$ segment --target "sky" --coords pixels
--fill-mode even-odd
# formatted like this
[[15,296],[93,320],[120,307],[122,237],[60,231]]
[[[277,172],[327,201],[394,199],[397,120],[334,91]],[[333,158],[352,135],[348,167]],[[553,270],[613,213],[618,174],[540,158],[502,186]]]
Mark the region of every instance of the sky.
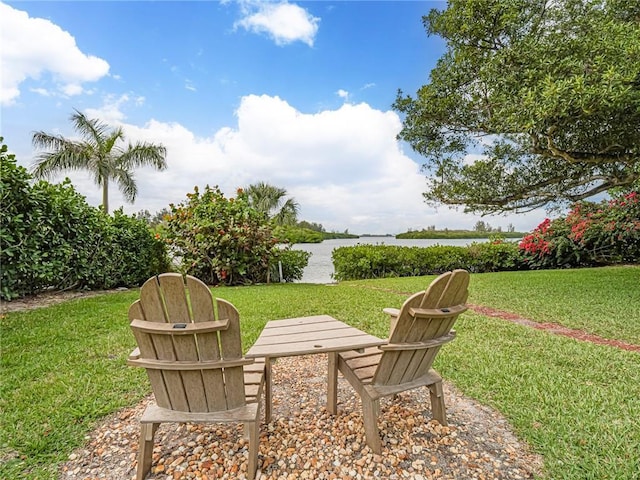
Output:
[[[427,186],[422,158],[397,139],[403,120],[391,107],[399,90],[412,95],[429,80],[429,73],[446,49],[443,39],[426,35],[421,18],[433,8],[446,8],[443,1],[205,1],[0,1],[0,134],[20,165],[30,168],[38,152],[30,143],[35,130],[77,139],[69,119],[75,110],[124,130],[127,142],[148,141],[166,146],[168,168],[162,173],[149,168],[135,170],[138,194],[134,205],[125,202],[114,184],[110,189],[110,209],[122,207],[130,214],[145,210],[154,213],[182,201],[197,187],[218,185],[229,198],[240,188],[262,181],[284,189],[300,206],[299,219],[321,224],[326,230],[359,234],[394,234],[428,227],[473,229],[479,219],[494,227],[530,231],[546,217],[544,210],[505,216],[478,216],[444,206],[426,205],[422,195]],[[90,205],[101,205],[101,192],[88,174],[73,172],[54,177],[53,182],[68,176]]]

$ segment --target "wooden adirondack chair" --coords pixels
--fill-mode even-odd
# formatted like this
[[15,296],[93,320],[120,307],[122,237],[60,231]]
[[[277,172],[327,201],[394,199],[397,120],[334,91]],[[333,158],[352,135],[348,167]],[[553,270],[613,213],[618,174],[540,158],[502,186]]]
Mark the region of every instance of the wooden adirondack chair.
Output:
[[221,299],[214,299],[208,287],[196,278],[173,273],[166,273],[150,279],[142,286],[139,299],[129,309],[130,325],[139,347],[129,356],[128,365],[146,368],[156,402],[148,407],[141,418],[141,432],[136,480],[143,480],[151,468],[154,434],[161,422],[190,423],[244,423],[245,433],[249,438],[249,454],[248,477],[253,480],[257,468],[259,433],[260,398],[264,383],[264,363],[243,358],[241,347],[239,313],[232,304]]
[[[380,398],[425,385],[429,388],[433,417],[443,425],[447,424],[441,377],[431,368],[434,360],[442,345],[454,339],[456,333],[451,330],[458,316],[467,309],[465,303],[468,295],[469,273],[464,270],[456,270],[441,275],[433,281],[426,291],[418,292],[407,299],[399,310],[384,309],[393,317],[388,344],[366,349],[362,354],[354,351],[339,353],[335,366],[349,382],[360,396],[362,402],[366,441],[375,453],[381,453],[381,442],[377,425]],[[329,375],[335,382],[337,375]]]

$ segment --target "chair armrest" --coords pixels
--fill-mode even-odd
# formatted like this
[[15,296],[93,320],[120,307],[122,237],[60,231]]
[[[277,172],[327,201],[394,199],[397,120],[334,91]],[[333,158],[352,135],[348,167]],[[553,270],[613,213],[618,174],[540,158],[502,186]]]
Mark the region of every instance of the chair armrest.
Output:
[[227,329],[229,325],[229,319],[225,319],[216,321],[211,321],[195,323],[175,323],[153,322],[135,319],[130,322],[130,327],[137,331],[154,334],[179,335],[183,335],[203,333],[207,333]]
[[448,334],[429,340],[422,342],[414,342],[391,344],[382,345],[378,347],[380,350],[387,351],[419,350],[431,348],[445,344],[455,339],[456,333],[452,329]]
[[390,337],[395,328],[399,316],[400,310],[396,308],[384,308],[383,311],[384,313],[390,315],[389,319],[390,323],[389,328],[389,337]]
[[230,360],[193,361],[179,361],[167,360],[147,359],[128,360],[127,364],[131,366],[136,366],[150,369],[165,370],[180,370],[184,371],[195,370],[206,370],[237,367],[254,364],[256,360],[252,359],[241,358]]
[[410,315],[416,318],[435,318],[450,317],[461,314],[467,310],[467,305],[456,305],[451,307],[433,309],[411,308],[409,310]]
[[392,317],[396,317],[399,315],[400,311],[399,309],[395,308],[384,308],[383,311],[384,313],[389,315]]

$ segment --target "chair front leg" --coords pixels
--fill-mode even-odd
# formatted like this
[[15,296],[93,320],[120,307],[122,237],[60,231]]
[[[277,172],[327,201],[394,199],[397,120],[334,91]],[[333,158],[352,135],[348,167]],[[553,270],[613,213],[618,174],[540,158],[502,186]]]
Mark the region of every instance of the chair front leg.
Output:
[[264,372],[265,384],[265,423],[269,423],[271,421],[272,409],[272,362],[276,360],[266,356],[265,361],[265,368]]
[[138,463],[137,467],[136,480],[143,480],[151,469],[154,438],[155,433],[160,423],[145,423],[141,425],[141,431],[139,443]]
[[259,424],[258,420],[260,413],[259,408],[256,420],[257,421],[245,423],[245,432],[248,432],[249,440],[249,458],[247,475],[249,480],[254,480],[257,469],[259,445]]
[[374,453],[381,454],[381,442],[377,422],[377,418],[379,410],[379,400],[373,400],[363,393],[361,396],[361,400],[363,408],[363,418],[365,430],[365,435],[367,443]]
[[440,424],[444,426],[448,425],[446,417],[446,408],[444,400],[444,395],[441,380],[428,386],[430,391],[430,395],[432,415],[434,419],[438,420]]
[[327,412],[335,416],[337,413],[337,388],[338,366],[338,352],[330,352],[328,355],[328,365],[327,398]]

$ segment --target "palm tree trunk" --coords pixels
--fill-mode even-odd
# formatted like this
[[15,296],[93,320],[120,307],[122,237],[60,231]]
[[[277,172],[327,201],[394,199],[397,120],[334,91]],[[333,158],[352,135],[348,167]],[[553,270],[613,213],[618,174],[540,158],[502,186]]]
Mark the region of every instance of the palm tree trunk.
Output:
[[103,211],[107,214],[109,213],[108,198],[108,184],[109,182],[107,177],[103,181],[103,198],[102,203]]

